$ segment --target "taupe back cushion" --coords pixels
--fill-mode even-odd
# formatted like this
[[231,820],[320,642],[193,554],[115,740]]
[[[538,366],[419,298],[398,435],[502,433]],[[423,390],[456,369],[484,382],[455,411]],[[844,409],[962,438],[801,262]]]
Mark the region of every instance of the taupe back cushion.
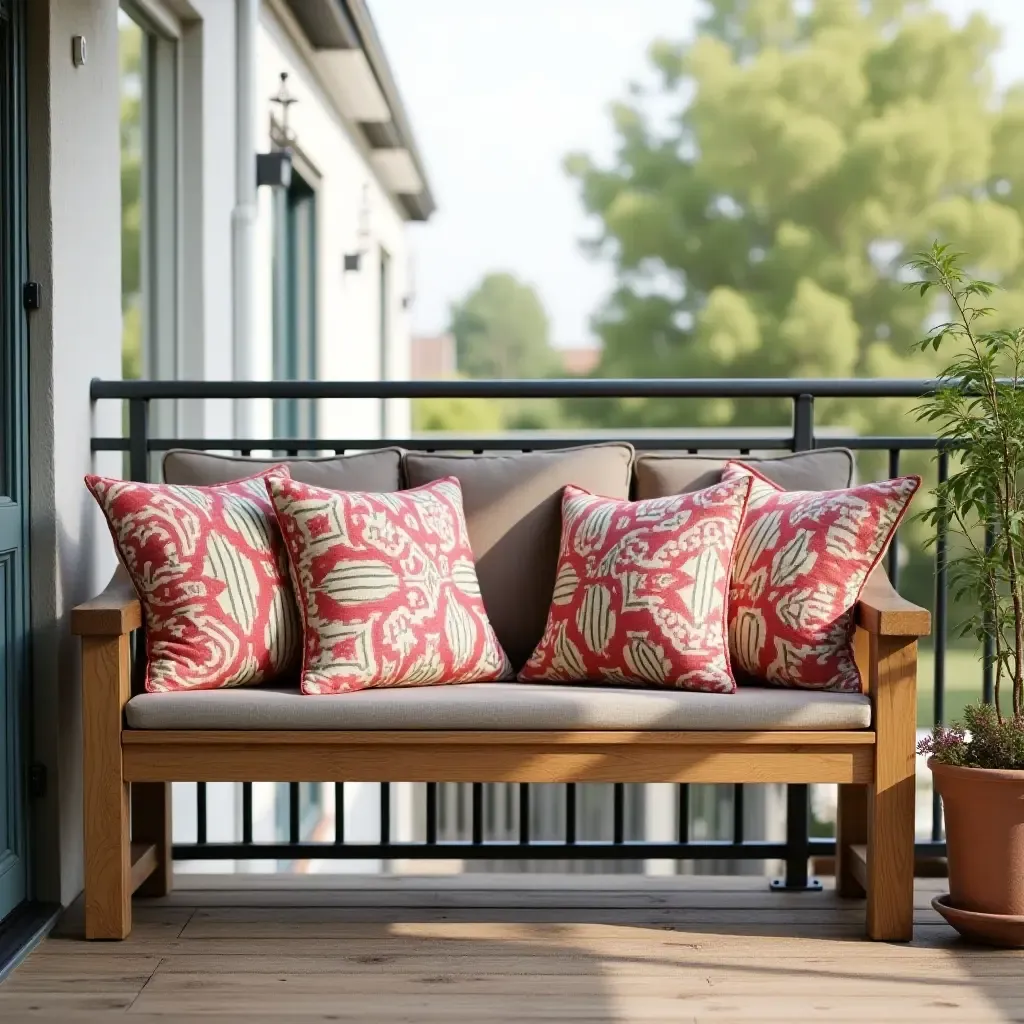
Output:
[[633,449],[627,444],[608,444],[546,452],[474,455],[405,453],[404,461],[406,483],[412,488],[446,476],[456,476],[461,483],[468,530],[485,607],[494,630],[517,672],[541,639],[552,597],[561,530],[561,496],[565,485],[572,484],[599,495],[622,499],[628,498]]
[[834,448],[785,455],[777,457],[701,455],[682,455],[671,453],[639,454],[634,468],[636,499],[640,500],[699,490],[718,482],[726,462],[734,460],[750,464],[787,491],[800,490],[818,491],[844,488],[851,485],[854,469],[853,455],[848,449]]
[[401,448],[386,448],[353,455],[306,458],[257,459],[220,455],[181,449],[168,450],[163,461],[164,480],[169,484],[204,486],[227,482],[253,475],[274,465],[287,464],[294,479],[310,485],[336,490],[385,492],[398,491],[401,486]]

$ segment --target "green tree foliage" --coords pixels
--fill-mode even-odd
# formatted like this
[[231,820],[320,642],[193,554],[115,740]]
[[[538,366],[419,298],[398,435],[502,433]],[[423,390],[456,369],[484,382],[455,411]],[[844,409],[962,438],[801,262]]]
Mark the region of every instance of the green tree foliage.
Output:
[[456,356],[459,372],[470,378],[487,379],[535,378],[548,375],[554,365],[549,339],[549,322],[541,300],[532,286],[505,272],[494,272],[486,275],[463,300],[452,307],[450,329],[456,340]]
[[[586,244],[595,257],[614,262],[618,286],[593,321],[605,349],[598,373],[604,376],[930,376],[935,370],[934,354],[910,351],[930,313],[902,288],[901,269],[908,255],[940,237],[972,253],[984,275],[1003,284],[1000,315],[1024,323],[1024,86],[998,96],[990,68],[999,33],[979,14],[957,28],[927,0],[711,0],[691,42],[656,41],[649,50],[655,86],[634,88],[612,111],[618,146],[610,165],[576,153],[566,163],[600,229]],[[785,403],[650,401],[596,403],[587,413],[601,422],[656,426],[785,423],[790,415]],[[906,432],[907,403],[819,403],[819,419],[866,433]]]
[[412,401],[412,430],[419,432],[450,432],[473,436],[483,434],[499,433],[505,425],[501,403],[477,399],[418,398]]
[[[957,27],[928,0],[707,0],[691,41],[656,40],[648,52],[653,85],[633,87],[611,110],[618,145],[609,164],[578,153],[565,161],[598,228],[584,244],[594,257],[614,264],[617,285],[592,322],[604,345],[599,376],[762,377],[930,377],[940,368],[935,354],[912,345],[946,309],[929,307],[903,288],[908,256],[940,238],[972,254],[972,269],[1001,285],[994,327],[1024,323],[1024,84],[1000,94],[993,85],[992,58],[999,32],[979,13]],[[792,413],[785,401],[608,401],[572,408],[573,418],[601,424],[661,427],[787,424]],[[858,434],[897,435],[923,431],[909,415],[913,400],[818,401],[817,420]],[[924,551],[925,527],[911,523],[901,531],[908,557],[901,587],[915,600],[928,603],[933,589],[931,556]],[[934,475],[926,456],[907,454],[901,469]],[[860,459],[862,476],[885,472],[881,460]]]

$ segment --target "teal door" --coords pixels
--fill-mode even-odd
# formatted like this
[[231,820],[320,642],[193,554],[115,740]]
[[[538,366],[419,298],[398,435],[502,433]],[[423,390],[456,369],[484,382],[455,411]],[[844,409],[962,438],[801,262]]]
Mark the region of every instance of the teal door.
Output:
[[[316,191],[293,169],[290,187],[275,190],[273,269],[273,330],[274,380],[313,380],[317,377],[316,337]],[[274,434],[280,438],[315,438],[317,429],[316,402],[308,399],[276,400],[274,411]]]
[[23,75],[23,3],[19,0],[0,0],[0,920],[27,897],[26,737],[24,728],[27,699],[27,462],[27,325],[22,293],[26,275],[24,94]]

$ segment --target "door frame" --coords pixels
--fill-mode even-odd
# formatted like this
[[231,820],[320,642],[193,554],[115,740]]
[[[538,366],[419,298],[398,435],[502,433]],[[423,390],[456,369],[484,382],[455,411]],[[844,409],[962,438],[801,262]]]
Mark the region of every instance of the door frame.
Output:
[[17,502],[21,544],[11,559],[16,600],[7,612],[6,631],[9,645],[7,667],[15,679],[9,690],[9,709],[7,738],[17,776],[12,780],[2,779],[15,838],[12,846],[22,863],[23,899],[31,899],[32,891],[28,802],[28,682],[30,675],[28,634],[30,619],[29,592],[28,363],[28,325],[23,289],[28,277],[27,196],[27,133],[25,75],[25,4],[17,0],[0,0],[0,18],[4,18],[2,69],[5,81],[0,82],[0,207],[0,244],[11,244],[3,262],[0,309],[10,344],[0,350],[0,427],[3,433],[0,461],[0,493]]
[[[318,237],[319,197],[316,177],[293,168],[290,186],[275,189],[273,224],[272,272],[273,276],[272,296],[273,314],[272,347],[273,377],[277,380],[315,380],[318,372],[318,310],[319,294],[318,271]],[[274,401],[274,437],[316,437],[318,427],[317,402],[309,399],[288,399]]]

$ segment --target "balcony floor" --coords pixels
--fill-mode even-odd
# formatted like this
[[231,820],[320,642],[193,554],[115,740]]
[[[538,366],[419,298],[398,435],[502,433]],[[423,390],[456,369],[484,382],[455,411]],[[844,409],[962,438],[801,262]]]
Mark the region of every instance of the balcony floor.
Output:
[[134,934],[122,944],[81,941],[81,908],[73,906],[55,932],[0,988],[0,1021],[109,1021],[127,1014],[132,1022],[234,1022],[347,1021],[378,1024],[501,1024],[572,1021],[687,1024],[740,1021],[979,1024],[1024,1020],[1024,954],[964,946],[928,905],[942,881],[918,882],[915,942],[905,946],[863,941],[863,902],[840,901],[832,894],[773,894],[759,878],[588,876],[467,876],[372,878],[304,875],[292,881],[262,877],[183,875],[178,890],[165,900],[136,901]]

